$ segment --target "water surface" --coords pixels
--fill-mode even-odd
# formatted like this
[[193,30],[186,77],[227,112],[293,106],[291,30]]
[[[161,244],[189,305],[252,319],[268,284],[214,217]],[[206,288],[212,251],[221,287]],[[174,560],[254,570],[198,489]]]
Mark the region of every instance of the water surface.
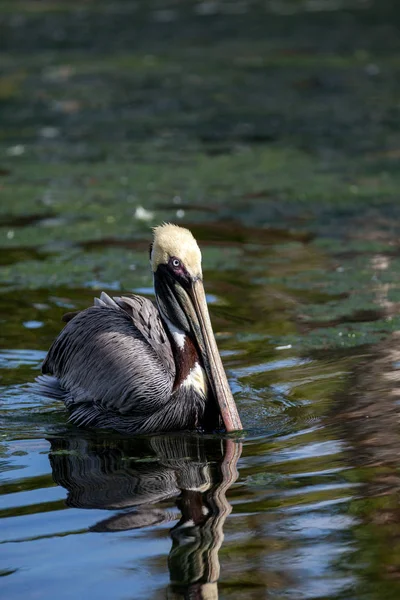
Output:
[[[400,307],[398,125],[399,62],[398,9],[390,2],[329,3],[281,1],[277,2],[135,2],[4,2],[0,14],[4,52],[0,59],[1,294],[0,407],[1,497],[0,589],[9,600],[63,598],[275,598],[393,600],[400,595],[399,429]],[[153,297],[147,254],[152,226],[166,220],[190,227],[201,245],[206,289],[217,339],[245,428],[243,437],[203,436],[188,433],[126,438],[107,432],[83,431],[69,425],[63,405],[34,395],[29,388],[54,337],[61,330],[61,314],[89,306],[102,289],[113,295],[129,291]]]

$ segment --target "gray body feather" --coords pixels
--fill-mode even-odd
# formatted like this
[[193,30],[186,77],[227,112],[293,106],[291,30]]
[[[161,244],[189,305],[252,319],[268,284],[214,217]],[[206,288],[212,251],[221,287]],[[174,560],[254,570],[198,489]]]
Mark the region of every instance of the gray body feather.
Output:
[[206,399],[190,387],[173,389],[175,377],[175,364],[171,345],[157,310],[151,301],[139,296],[116,298],[112,299],[103,293],[93,306],[72,317],[52,345],[42,367],[43,376],[37,378],[40,392],[45,395],[63,399],[70,413],[70,421],[80,425],[111,428],[126,433],[191,429],[200,426],[205,408]]

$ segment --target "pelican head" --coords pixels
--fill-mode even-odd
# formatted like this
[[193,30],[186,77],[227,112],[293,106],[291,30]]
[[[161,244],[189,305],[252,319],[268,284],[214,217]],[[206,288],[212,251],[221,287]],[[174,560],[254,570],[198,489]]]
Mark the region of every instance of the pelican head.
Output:
[[213,333],[203,285],[201,263],[201,252],[194,237],[189,230],[168,223],[155,228],[150,257],[152,270],[154,275],[154,284],[158,307],[163,321],[171,331],[178,331],[190,337],[198,349],[211,388],[218,403],[220,412],[227,432],[243,429],[222,363]]

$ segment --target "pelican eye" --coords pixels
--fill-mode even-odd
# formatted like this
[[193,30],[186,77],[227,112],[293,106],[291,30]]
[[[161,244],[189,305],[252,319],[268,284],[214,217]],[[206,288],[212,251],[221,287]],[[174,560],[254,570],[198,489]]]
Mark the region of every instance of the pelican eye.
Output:
[[169,260],[167,266],[173,278],[180,283],[181,286],[186,286],[191,284],[191,278],[184,265],[180,259],[172,255]]

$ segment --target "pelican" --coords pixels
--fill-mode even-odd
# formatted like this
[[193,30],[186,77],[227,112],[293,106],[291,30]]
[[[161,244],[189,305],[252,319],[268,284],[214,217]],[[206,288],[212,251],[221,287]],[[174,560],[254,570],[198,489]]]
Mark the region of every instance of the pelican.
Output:
[[144,433],[185,430],[216,431],[223,425],[227,432],[241,430],[242,426],[220,357],[211,324],[203,284],[200,250],[195,239],[190,231],[172,224],[164,224],[154,228],[154,238],[150,248],[150,261],[153,274],[156,303],[137,295],[111,298],[103,292],[94,302],[94,306],[65,316],[66,325],[52,345],[42,366],[42,375],[37,378],[40,393],[63,400],[69,412],[69,421],[78,425],[99,428],[110,428],[122,433]]

